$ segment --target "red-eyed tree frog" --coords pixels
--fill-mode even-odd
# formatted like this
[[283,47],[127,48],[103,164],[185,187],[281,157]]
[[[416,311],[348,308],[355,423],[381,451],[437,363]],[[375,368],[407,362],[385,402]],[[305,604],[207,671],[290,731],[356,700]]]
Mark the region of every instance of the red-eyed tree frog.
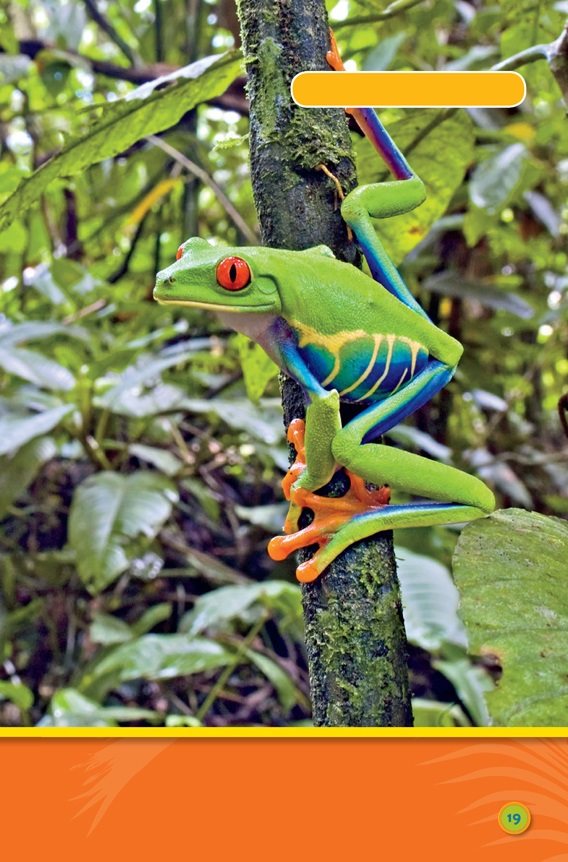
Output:
[[[348,109],[389,168],[395,180],[355,188],[343,200],[340,213],[353,232],[369,266],[372,278],[349,263],[341,262],[325,245],[298,252],[261,247],[219,248],[200,238],[189,239],[179,248],[176,262],[158,274],[154,297],[161,303],[200,308],[216,312],[224,324],[254,339],[283,370],[300,384],[306,396],[306,420],[293,420],[287,435],[298,456],[282,484],[290,505],[283,536],[271,540],[268,551],[274,559],[283,559],[295,550],[317,544],[319,549],[296,570],[300,582],[313,582],[346,547],[383,530],[465,522],[491,513],[495,504],[493,493],[478,479],[455,468],[375,441],[431,399],[452,377],[463,350],[461,344],[434,325],[412,295],[377,237],[371,218],[385,218],[410,211],[425,201],[425,188],[386,131],[373,109]],[[346,468],[351,487],[344,497],[330,498],[313,493],[327,484],[338,468]],[[404,504],[389,504],[390,487],[428,500]],[[342,427],[339,405],[343,402],[362,407],[356,416]],[[300,530],[297,522],[303,507],[312,509],[315,517],[310,525]],[[333,41],[327,60],[334,69],[344,69]],[[376,492],[367,489],[365,482],[380,487]]]

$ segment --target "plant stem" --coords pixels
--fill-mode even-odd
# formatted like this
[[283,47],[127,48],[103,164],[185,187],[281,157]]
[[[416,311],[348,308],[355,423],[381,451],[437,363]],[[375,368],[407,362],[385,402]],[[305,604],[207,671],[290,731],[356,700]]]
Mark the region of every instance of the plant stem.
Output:
[[528,48],[496,64],[492,67],[492,71],[509,71],[517,69],[523,66],[536,61],[549,58],[550,45],[546,44],[540,44]]
[[242,641],[234,655],[233,660],[222,672],[214,686],[212,687],[195,716],[199,722],[203,722],[213,704],[226,685],[235,669],[238,665],[252,644],[264,625],[268,616],[264,613],[250,630],[247,636]]
[[[305,110],[292,103],[289,84],[298,70],[326,70],[325,54],[330,45],[324,0],[239,0],[242,41],[247,65],[251,123],[250,131],[252,180],[263,244],[276,248],[301,249],[324,243],[341,259],[358,265],[359,258],[339,212],[336,185],[317,165],[326,165],[347,194],[356,184],[352,147],[344,112],[331,109]],[[355,545],[339,557],[317,581],[302,588],[306,631],[306,642],[315,725],[328,726],[406,726],[412,724],[406,660],[406,643],[391,533],[383,533]],[[288,378],[283,379],[282,388],[285,423],[305,412],[302,388]],[[330,494],[345,493],[345,480],[338,478],[332,482]]]
[[380,13],[364,16],[354,16],[342,21],[333,22],[332,27],[335,32],[347,27],[363,26],[384,21],[403,13],[426,1],[424,0],[396,0]]

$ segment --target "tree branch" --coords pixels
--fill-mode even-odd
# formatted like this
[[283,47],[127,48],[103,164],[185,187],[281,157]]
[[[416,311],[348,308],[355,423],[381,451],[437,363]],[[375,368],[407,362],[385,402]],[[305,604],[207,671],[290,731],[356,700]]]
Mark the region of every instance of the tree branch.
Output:
[[375,14],[363,16],[353,16],[345,20],[333,22],[331,26],[335,32],[348,27],[363,26],[384,21],[403,13],[426,1],[424,0],[396,0],[381,12]]
[[96,0],[84,0],[84,4],[90,17],[121,51],[133,66],[138,65],[139,59],[135,53],[100,11],[96,4]]
[[[337,204],[336,186],[316,165],[325,164],[348,192],[356,183],[351,144],[344,112],[337,110],[301,110],[290,98],[290,81],[299,70],[326,69],[325,55],[329,42],[324,0],[239,0],[241,32],[247,66],[251,116],[250,137],[253,190],[264,244],[272,247],[302,249],[324,243],[332,248],[339,258],[357,264],[356,249],[350,241]],[[384,533],[352,546],[329,567],[320,579],[302,587],[314,723],[325,726],[404,726],[412,724],[406,660],[406,642],[391,534]],[[282,386],[285,423],[304,414],[303,394],[299,385],[285,377]],[[336,496],[346,490],[345,481],[336,477],[329,492]]]

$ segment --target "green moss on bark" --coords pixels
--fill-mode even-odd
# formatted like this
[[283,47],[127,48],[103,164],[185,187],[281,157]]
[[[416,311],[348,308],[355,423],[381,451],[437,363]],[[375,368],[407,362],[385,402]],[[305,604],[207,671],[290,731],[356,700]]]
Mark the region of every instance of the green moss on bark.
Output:
[[[264,245],[301,250],[321,243],[330,246],[339,258],[358,264],[359,257],[341,218],[335,185],[316,166],[322,162],[336,175],[346,193],[357,184],[347,120],[342,110],[304,110],[291,101],[290,83],[299,70],[326,69],[325,55],[330,45],[324,0],[240,0],[238,6],[248,77],[248,93],[251,103],[250,132],[253,191]],[[303,588],[307,648],[315,725],[327,726],[403,726],[411,724],[405,637],[391,534],[382,534],[352,547],[332,564],[322,578]],[[304,413],[302,390],[293,380],[282,378],[282,392],[285,424]],[[328,493],[336,496],[346,491],[345,479],[338,475],[329,486]]]

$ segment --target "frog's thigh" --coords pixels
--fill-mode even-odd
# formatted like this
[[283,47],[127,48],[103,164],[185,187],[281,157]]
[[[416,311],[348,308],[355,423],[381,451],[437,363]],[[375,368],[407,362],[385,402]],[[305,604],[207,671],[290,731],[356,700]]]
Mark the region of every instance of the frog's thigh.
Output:
[[486,512],[493,511],[495,504],[492,492],[478,479],[450,466],[433,461],[421,456],[381,444],[356,444],[341,431],[334,442],[333,453],[339,463],[367,481],[379,485],[387,484],[403,492],[442,501],[448,501],[478,508]]
[[331,478],[336,468],[336,464],[332,452],[332,442],[339,432],[341,425],[339,409],[339,397],[337,391],[334,390],[323,397],[314,398],[308,406],[306,412],[305,449],[307,470],[295,484],[296,489],[301,487],[307,490],[316,490],[325,485]]

